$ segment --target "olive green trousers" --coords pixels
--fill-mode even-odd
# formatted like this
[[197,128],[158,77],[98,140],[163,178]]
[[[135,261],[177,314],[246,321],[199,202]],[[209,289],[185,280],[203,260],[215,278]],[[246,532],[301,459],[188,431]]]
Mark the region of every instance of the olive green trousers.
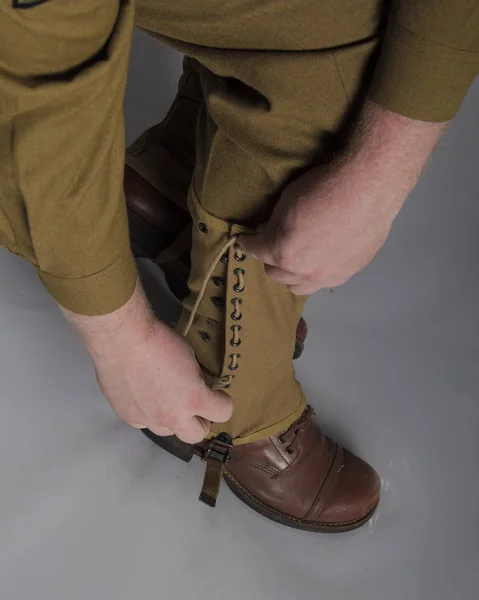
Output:
[[308,23],[307,40],[301,27],[291,30],[291,20],[302,23],[309,18],[298,10],[305,2],[281,1],[272,4],[271,14],[250,8],[246,13],[240,2],[230,2],[219,20],[211,1],[186,8],[166,9],[162,1],[140,1],[137,7],[137,25],[163,42],[186,54],[177,95],[164,121],[145,132],[127,151],[127,163],[179,206],[188,209],[193,219],[190,290],[178,328],[193,348],[208,382],[217,388],[225,388],[235,402],[235,413],[229,424],[213,426],[214,432],[228,431],[236,444],[252,442],[285,429],[304,409],[307,401],[294,375],[292,359],[296,327],[306,299],[292,295],[286,287],[271,281],[258,261],[245,255],[235,235],[251,232],[256,225],[266,220],[285,185],[310,167],[327,160],[343,140],[348,120],[362,99],[378,40],[372,35],[342,48],[322,50],[320,26],[317,32],[317,48],[313,47],[315,28]]

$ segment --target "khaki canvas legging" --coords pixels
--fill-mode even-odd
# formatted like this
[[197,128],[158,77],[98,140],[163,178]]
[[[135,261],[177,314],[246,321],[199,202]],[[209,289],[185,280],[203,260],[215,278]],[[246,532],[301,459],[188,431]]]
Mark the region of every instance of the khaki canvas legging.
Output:
[[[185,1],[141,0],[137,5],[136,25],[186,55],[176,98],[164,121],[145,132],[127,151],[127,163],[182,208],[189,209],[193,219],[192,272],[189,284],[193,294],[185,302],[180,328],[186,324],[205,277],[218,251],[232,233],[244,231],[267,219],[284,186],[307,168],[329,159],[334,148],[342,143],[349,119],[360,104],[372,68],[378,39],[375,2],[363,3],[363,21],[354,24],[349,16],[331,8],[329,17],[323,3],[304,0],[277,0],[273,2],[215,1]],[[235,378],[228,390],[235,402],[235,414],[230,424],[212,429],[229,431],[238,443],[253,441],[282,430],[298,417],[307,402],[294,375],[291,358],[296,324],[306,299],[293,296],[285,287],[271,282],[264,274],[263,267],[251,258],[242,263],[245,290],[241,299],[241,331],[230,317],[234,295],[230,288],[236,282],[233,246],[229,249],[231,266],[222,266],[226,280],[226,318],[219,317],[207,299],[187,337],[202,365],[211,373],[227,378],[233,355]],[[231,337],[241,338],[241,347],[230,354]],[[211,339],[207,345],[199,334],[206,328]],[[207,226],[207,235],[197,229],[199,222]],[[216,319],[222,324],[219,333],[214,328]]]

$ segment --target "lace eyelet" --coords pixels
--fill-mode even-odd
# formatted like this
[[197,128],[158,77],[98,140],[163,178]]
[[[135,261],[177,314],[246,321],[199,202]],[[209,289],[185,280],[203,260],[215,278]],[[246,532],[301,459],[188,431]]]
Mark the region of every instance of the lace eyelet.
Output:
[[209,342],[211,338],[208,332],[206,331],[201,331],[199,334],[201,338],[204,342]]
[[239,366],[238,361],[241,357],[241,355],[236,353],[230,355],[231,362],[229,366],[228,364],[228,369],[231,371],[235,371],[237,370]]
[[241,268],[238,268],[234,269],[233,274],[238,278],[238,282],[237,283],[233,285],[233,288],[234,292],[239,293],[243,292],[245,288],[244,280],[245,270]]
[[290,448],[286,448],[285,451],[286,454],[288,455],[292,455],[294,452],[294,450]]
[[238,311],[238,305],[242,304],[242,299],[238,297],[236,297],[231,300],[231,302],[235,308],[235,310],[231,315],[232,320],[237,321],[239,321],[242,317],[242,313]]
[[234,325],[230,328],[233,333],[233,336],[229,342],[232,347],[237,347],[241,344],[241,340],[239,337],[239,332],[241,331],[242,327],[238,325]]
[[203,233],[207,233],[208,232],[208,228],[206,224],[202,222],[201,221],[198,225],[198,229]]
[[278,443],[280,444],[284,444],[285,442],[285,441],[282,437],[278,437]]

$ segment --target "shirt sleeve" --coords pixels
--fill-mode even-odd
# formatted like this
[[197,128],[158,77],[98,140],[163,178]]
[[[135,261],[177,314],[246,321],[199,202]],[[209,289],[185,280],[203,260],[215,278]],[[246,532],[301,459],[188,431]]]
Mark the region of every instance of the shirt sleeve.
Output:
[[398,0],[393,7],[369,95],[372,99],[388,109],[414,119],[437,122],[447,121],[453,118],[459,109],[463,99],[479,70],[479,0]]
[[105,0],[22,2],[13,3],[9,0],[0,4],[0,243],[30,261],[35,267],[44,285],[60,305],[78,314],[95,315],[109,313],[125,304],[133,292],[137,275],[135,262],[130,249],[125,204],[122,187],[125,149],[123,113],[123,101],[133,24],[133,6],[131,1]]

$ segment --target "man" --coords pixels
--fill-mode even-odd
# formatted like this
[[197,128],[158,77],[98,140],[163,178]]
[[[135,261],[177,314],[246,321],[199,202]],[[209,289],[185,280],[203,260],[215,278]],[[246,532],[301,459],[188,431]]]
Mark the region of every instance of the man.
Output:
[[342,284],[370,262],[385,241],[394,220],[477,73],[479,64],[479,1],[417,0],[402,1],[358,0],[193,1],[140,0],[136,7],[136,25],[186,55],[178,95],[166,119],[139,138],[128,150],[125,188],[135,245],[164,264],[168,282],[182,296],[178,268],[189,271],[188,288],[177,333],[155,319],[143,294],[130,247],[122,181],[124,154],[122,104],[134,14],[132,2],[113,0],[1,0],[0,43],[0,243],[34,263],[41,279],[90,351],[102,390],[119,417],[186,461],[195,453],[208,463],[201,498],[214,506],[222,475],[237,497],[265,516],[288,526],[314,531],[342,531],[357,528],[368,520],[379,502],[379,477],[369,465],[321,434],[293,371],[292,356],[298,323],[307,294]]

